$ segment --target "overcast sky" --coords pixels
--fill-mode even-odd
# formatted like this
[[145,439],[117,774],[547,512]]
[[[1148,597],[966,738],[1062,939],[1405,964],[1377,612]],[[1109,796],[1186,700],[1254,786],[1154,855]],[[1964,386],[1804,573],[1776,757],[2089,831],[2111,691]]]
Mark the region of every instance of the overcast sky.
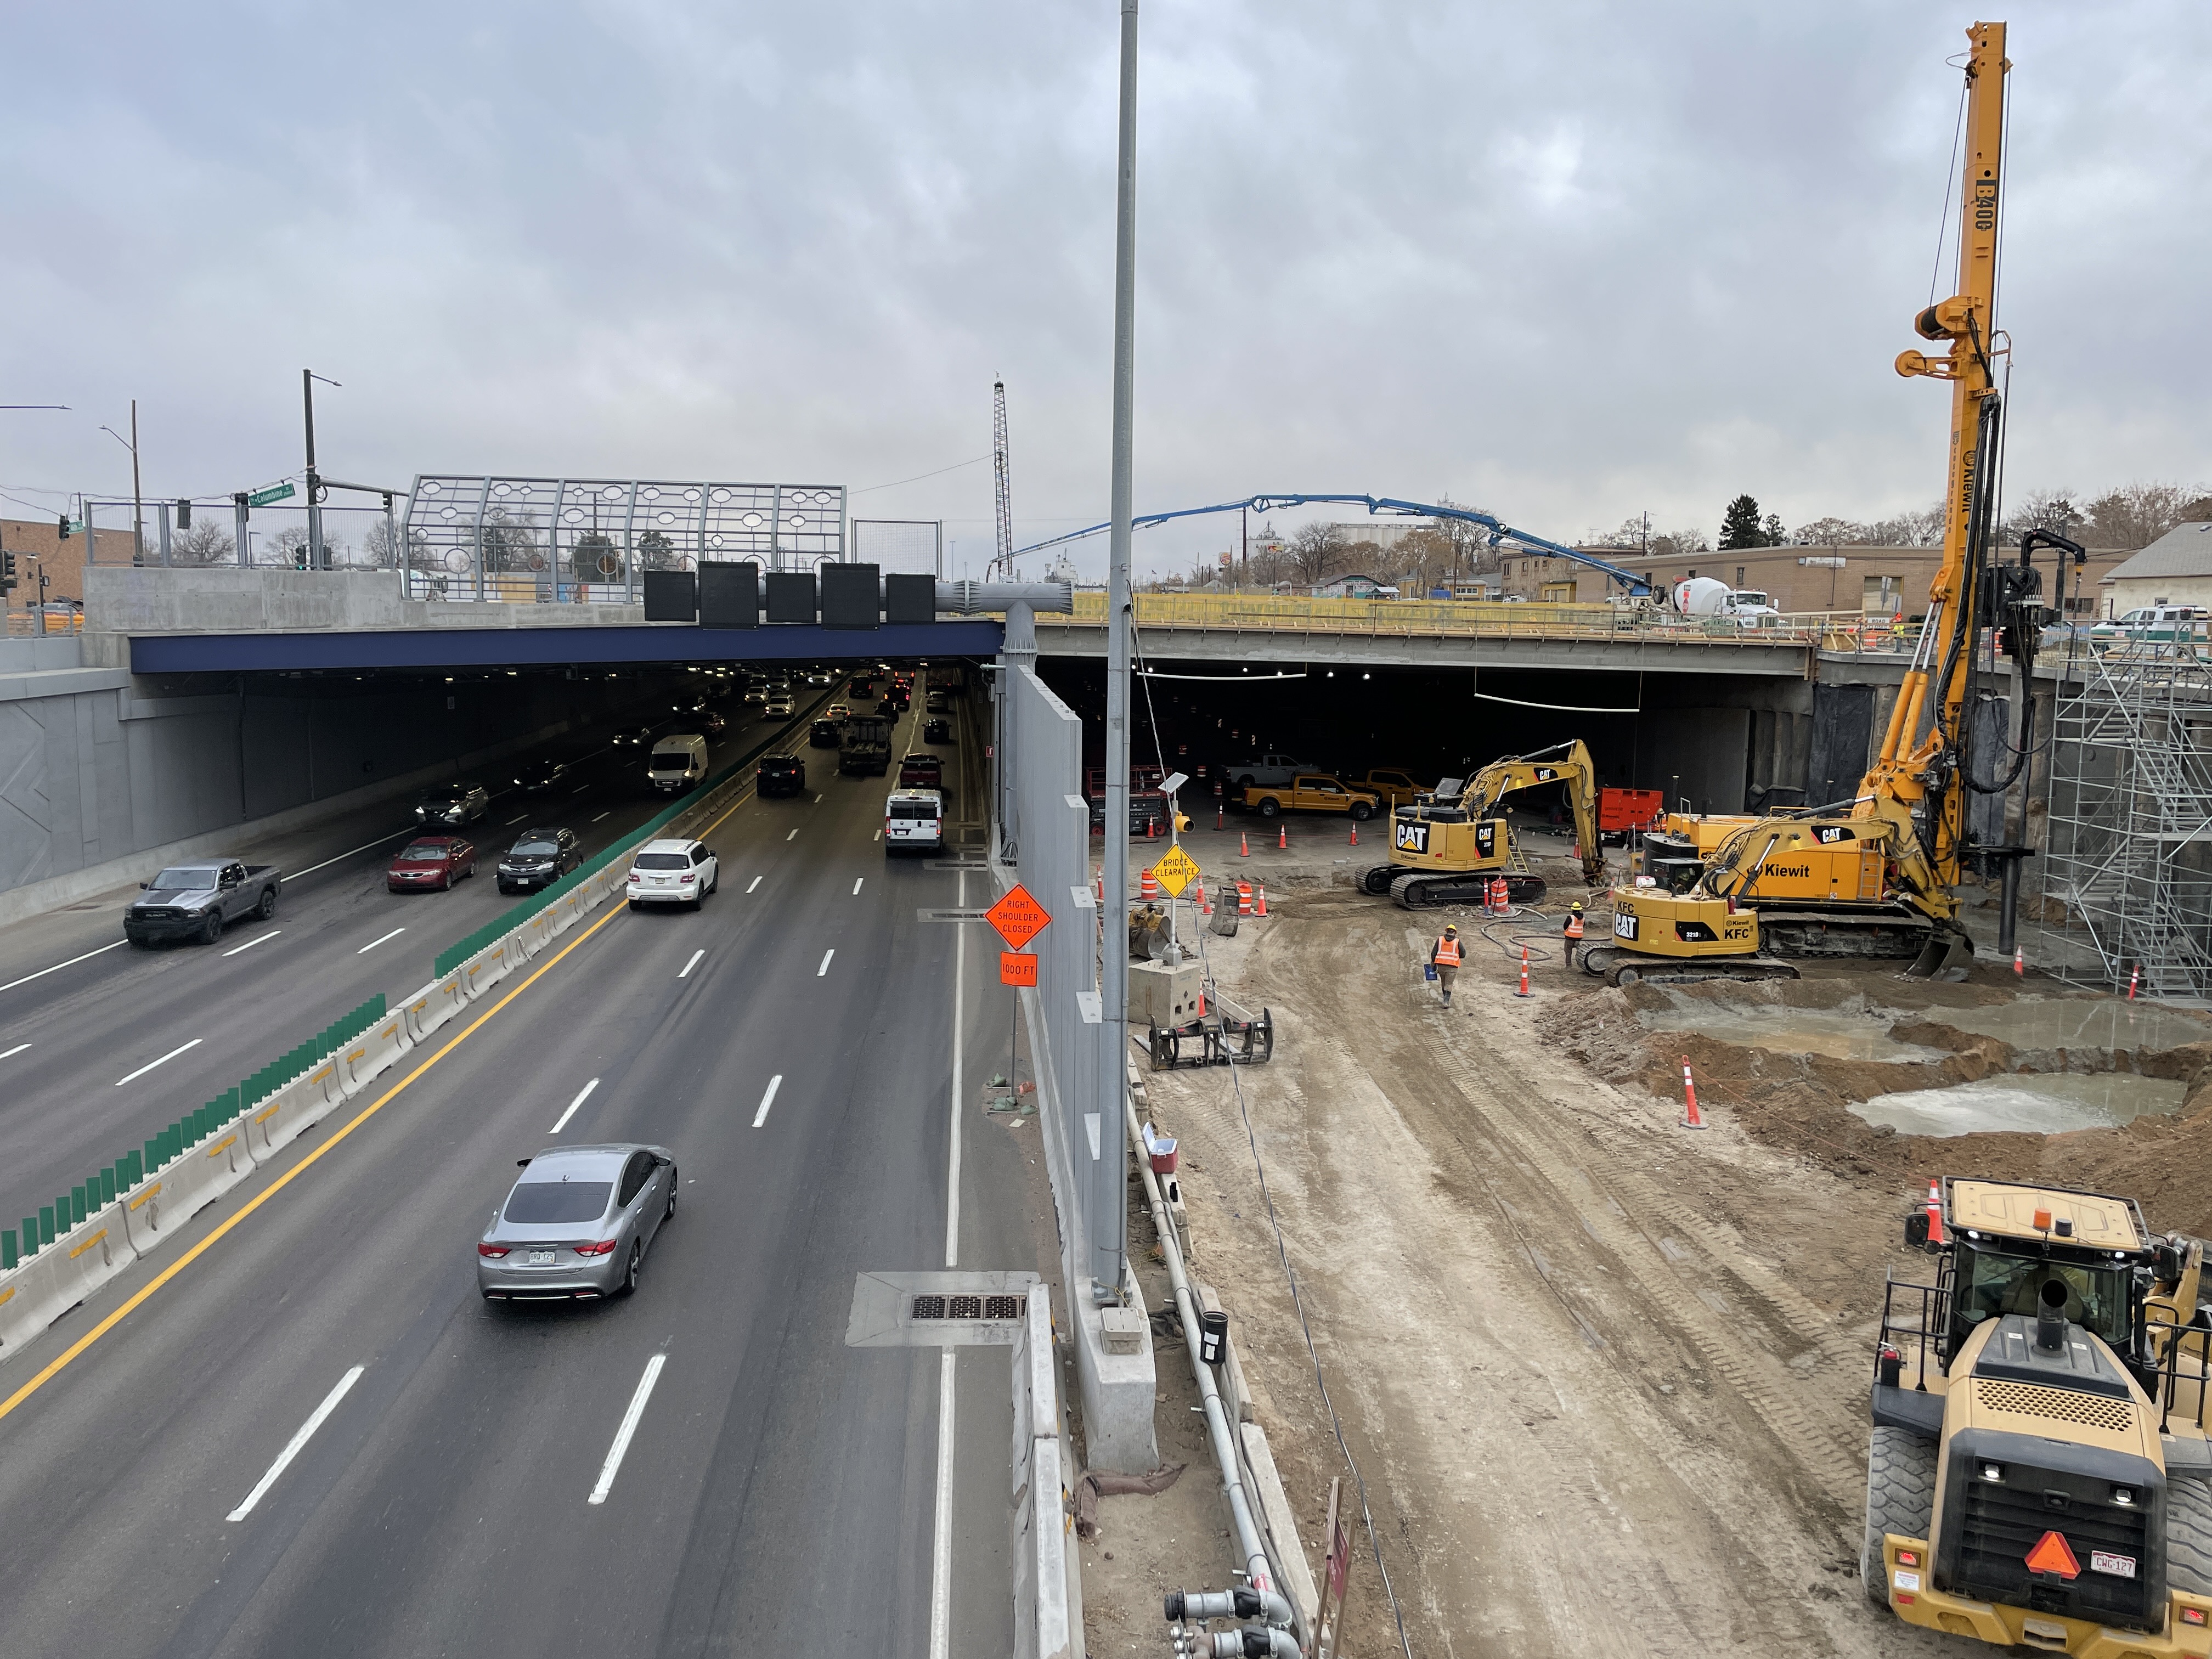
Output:
[[[129,455],[106,434],[138,398],[147,495],[228,493],[298,470],[300,368],[344,382],[318,401],[324,470],[379,483],[435,470],[878,484],[958,468],[854,499],[856,514],[942,518],[971,570],[988,552],[990,432],[993,376],[1008,383],[1018,535],[1023,543],[1103,517],[1107,492],[1117,8],[1113,0],[814,4],[228,4],[10,6],[0,166],[0,403],[67,403],[72,413],[0,413],[0,511],[79,489],[128,494]],[[1920,507],[1940,493],[1948,394],[1890,368],[1929,290],[1971,10],[1917,0],[1820,4],[1152,0],[1140,55],[1137,501],[1141,511],[1268,491],[1337,489],[1474,501],[1562,539],[1649,509],[1659,526],[1716,529],[1727,497],[1747,489],[1790,523]],[[2205,479],[2209,7],[2014,3],[2003,324],[2015,337],[2011,486]],[[1176,568],[1234,534],[1231,523],[1139,538],[1140,564]]]

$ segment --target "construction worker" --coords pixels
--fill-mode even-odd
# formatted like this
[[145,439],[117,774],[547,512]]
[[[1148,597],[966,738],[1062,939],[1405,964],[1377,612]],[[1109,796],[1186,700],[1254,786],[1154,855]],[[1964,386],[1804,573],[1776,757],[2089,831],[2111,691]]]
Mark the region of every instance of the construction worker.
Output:
[[1584,937],[1585,929],[1583,904],[1577,900],[1572,903],[1563,924],[1566,966],[1571,970],[1577,964],[1577,951]]
[[1435,969],[1444,1006],[1450,1006],[1454,981],[1462,961],[1462,950],[1455,924],[1448,924],[1432,947],[1430,960]]

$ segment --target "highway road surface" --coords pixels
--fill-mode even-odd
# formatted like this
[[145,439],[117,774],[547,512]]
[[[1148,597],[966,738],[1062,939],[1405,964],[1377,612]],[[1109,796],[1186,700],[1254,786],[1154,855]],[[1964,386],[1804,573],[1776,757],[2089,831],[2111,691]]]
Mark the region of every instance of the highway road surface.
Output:
[[[985,1655],[1010,1649],[1008,1350],[847,1346],[856,1274],[957,1266],[1049,1271],[1054,1255],[1034,1125],[1012,1131],[981,1116],[978,1085],[1003,1059],[1008,1009],[979,927],[919,921],[916,908],[981,902],[988,876],[883,854],[880,781],[822,776],[817,798],[740,802],[708,836],[722,858],[720,891],[696,915],[604,909],[190,1225],[185,1240],[107,1287],[0,1368],[0,1648],[109,1656]],[[474,1242],[525,1158],[555,1140],[659,1142],[679,1156],[682,1196],[632,1298],[579,1307],[485,1304],[474,1285]],[[110,1092],[131,1059],[110,1042],[81,1045],[82,1095]],[[289,976],[268,975],[222,1000],[234,1016]],[[981,795],[973,765],[957,773],[970,811]]]

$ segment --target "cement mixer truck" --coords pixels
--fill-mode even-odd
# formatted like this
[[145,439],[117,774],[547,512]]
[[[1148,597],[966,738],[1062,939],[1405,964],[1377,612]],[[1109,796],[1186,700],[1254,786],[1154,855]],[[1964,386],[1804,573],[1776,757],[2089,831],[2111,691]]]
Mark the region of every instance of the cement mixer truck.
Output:
[[1679,616],[1691,619],[1732,619],[1741,627],[1752,628],[1771,625],[1768,619],[1778,618],[1780,613],[1763,590],[1735,589],[1717,579],[1692,576],[1675,583],[1669,591],[1668,600]]

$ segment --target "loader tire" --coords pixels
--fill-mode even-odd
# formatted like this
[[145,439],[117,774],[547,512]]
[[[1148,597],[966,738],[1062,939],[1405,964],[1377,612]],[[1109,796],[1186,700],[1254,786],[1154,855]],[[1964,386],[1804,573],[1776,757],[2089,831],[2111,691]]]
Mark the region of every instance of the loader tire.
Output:
[[1926,1540],[1929,1534],[1937,1471],[1937,1445],[1903,1428],[1878,1425],[1873,1428],[1869,1456],[1866,1515],[1861,1565],[1862,1582],[1869,1601],[1878,1607],[1889,1607],[1889,1590],[1882,1542],[1885,1533]]
[[2212,1481],[2177,1475],[2170,1480],[2167,1492],[2166,1562],[2168,1588],[2199,1596],[2212,1595]]

